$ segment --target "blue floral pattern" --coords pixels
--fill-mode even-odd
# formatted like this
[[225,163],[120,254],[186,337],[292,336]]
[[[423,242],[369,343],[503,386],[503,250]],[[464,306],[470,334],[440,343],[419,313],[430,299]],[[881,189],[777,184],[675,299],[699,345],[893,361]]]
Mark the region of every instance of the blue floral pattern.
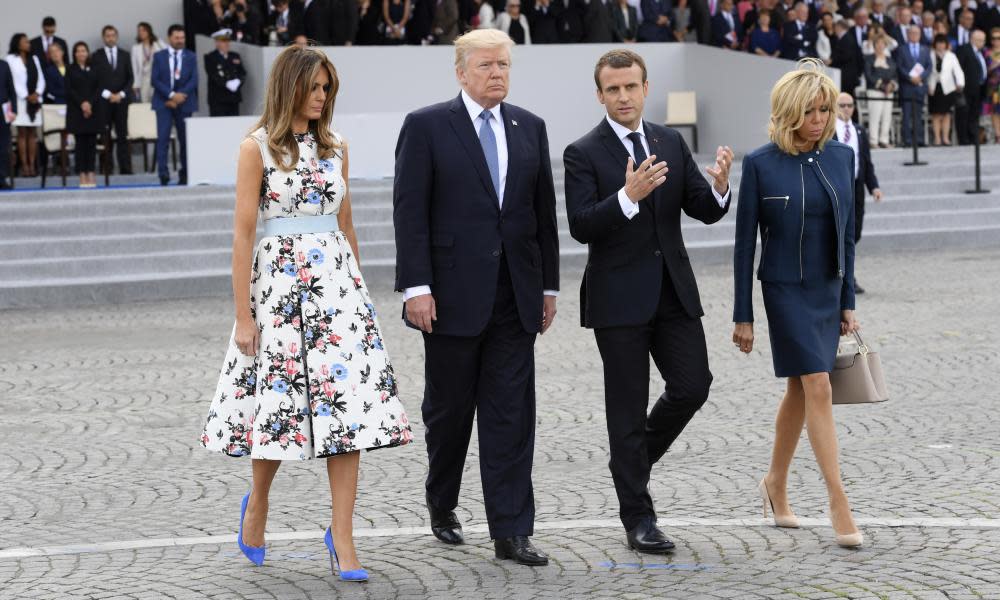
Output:
[[[385,350],[375,311],[352,250],[343,233],[335,232],[264,237],[256,249],[251,282],[252,311],[260,332],[260,348],[256,358],[242,355],[231,340],[201,439],[204,447],[230,455],[277,460],[307,459],[351,451],[403,445],[412,440],[412,432],[400,401],[392,365]],[[300,160],[292,171],[280,171],[267,151],[266,134],[261,129],[250,135],[261,147],[265,166],[260,198],[261,219],[337,214],[347,190],[340,157],[317,160],[315,142],[309,133],[298,137]]]

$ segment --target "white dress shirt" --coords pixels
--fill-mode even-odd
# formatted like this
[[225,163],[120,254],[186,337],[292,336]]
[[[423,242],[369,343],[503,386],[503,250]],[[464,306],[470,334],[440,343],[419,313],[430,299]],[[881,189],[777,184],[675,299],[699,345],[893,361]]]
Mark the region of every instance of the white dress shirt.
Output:
[[[505,128],[499,104],[489,110],[493,117],[489,121],[489,125],[492,129],[496,139],[497,147],[499,174],[499,191],[498,195],[501,207],[503,203],[509,159]],[[485,109],[469,96],[463,88],[461,96],[478,137],[479,132],[484,124],[481,114]],[[403,296],[407,300],[414,297],[432,293],[429,285],[406,288]],[[558,291],[545,289],[544,294],[550,296],[558,296]]]
[[[117,65],[117,47],[105,47],[104,50],[106,54],[109,66],[110,65],[114,71]],[[104,99],[109,99],[112,93],[109,89],[103,89],[101,94]],[[119,90],[120,93],[123,90]]]
[[181,54],[184,50],[177,50],[172,47],[167,48],[169,55],[169,65],[171,76],[171,86],[172,90],[167,98],[173,98],[176,92],[173,91],[173,87],[180,78],[183,60]]
[[[638,167],[638,162],[635,158],[634,145],[628,135],[634,132],[606,116],[607,121],[621,141],[632,158],[636,168]],[[640,211],[638,202],[634,202],[627,196],[624,185],[618,192],[618,200],[623,213],[630,220],[636,216]],[[639,133],[646,156],[650,157],[650,150],[641,120],[639,126],[635,131]],[[721,207],[726,205],[731,189],[724,195],[719,194],[713,185],[711,189],[714,196]]]
[[[853,150],[855,159],[854,164],[854,178],[857,179],[859,172],[860,152],[858,131],[854,124],[849,122],[844,121],[838,117],[835,124],[837,131],[838,140],[850,146]],[[851,127],[851,133],[850,138],[846,143],[844,140],[846,136],[847,127]]]

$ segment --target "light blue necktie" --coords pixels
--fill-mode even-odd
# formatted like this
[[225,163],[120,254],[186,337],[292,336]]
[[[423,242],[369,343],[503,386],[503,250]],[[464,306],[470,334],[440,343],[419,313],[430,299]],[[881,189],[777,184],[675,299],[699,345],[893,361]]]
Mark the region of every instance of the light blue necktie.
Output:
[[499,200],[500,192],[499,163],[496,137],[490,123],[493,114],[488,110],[483,110],[479,117],[484,121],[479,131],[479,139],[484,152],[487,164],[491,177],[494,188]]

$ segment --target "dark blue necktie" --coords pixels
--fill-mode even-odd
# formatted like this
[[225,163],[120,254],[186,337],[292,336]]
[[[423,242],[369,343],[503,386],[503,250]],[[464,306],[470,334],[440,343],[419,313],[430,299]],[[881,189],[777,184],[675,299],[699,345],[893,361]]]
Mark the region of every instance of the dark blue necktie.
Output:
[[500,187],[499,166],[498,151],[496,138],[490,123],[493,116],[489,110],[483,110],[480,116],[483,122],[479,131],[479,139],[484,152],[487,164],[495,191],[499,201],[500,197]]
[[644,148],[642,144],[642,135],[638,132],[631,132],[626,136],[632,141],[633,147],[633,153],[635,160],[634,168],[637,170],[640,164],[646,160],[647,156]]

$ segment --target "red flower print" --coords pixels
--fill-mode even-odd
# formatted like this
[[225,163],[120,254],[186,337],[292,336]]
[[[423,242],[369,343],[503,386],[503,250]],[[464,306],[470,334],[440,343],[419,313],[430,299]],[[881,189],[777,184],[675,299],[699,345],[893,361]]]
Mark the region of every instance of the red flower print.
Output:
[[311,273],[308,268],[304,268],[299,270],[299,277],[303,282],[308,283],[311,277]]
[[289,346],[289,352],[292,354],[297,354],[298,350],[297,345],[295,342],[291,342]]
[[299,432],[296,432],[294,439],[297,444],[300,445],[305,444],[303,443],[307,441],[307,438]]
[[335,390],[333,386],[330,381],[325,381],[322,385],[323,391],[326,396],[330,398],[334,397]]

